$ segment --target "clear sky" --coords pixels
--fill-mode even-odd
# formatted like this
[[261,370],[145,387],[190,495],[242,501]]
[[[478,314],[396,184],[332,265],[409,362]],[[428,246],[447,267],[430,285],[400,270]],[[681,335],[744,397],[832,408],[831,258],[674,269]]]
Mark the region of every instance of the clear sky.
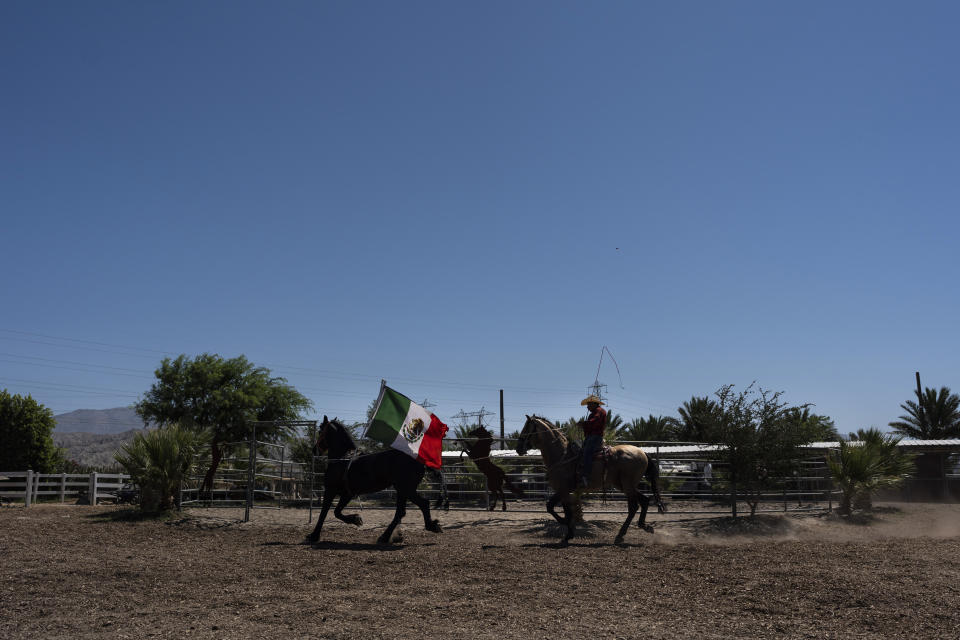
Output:
[[241,354],[283,376],[316,402],[317,413],[361,420],[382,379],[418,401],[428,397],[441,419],[486,407],[498,421],[499,389],[505,389],[507,430],[519,428],[526,412],[564,418],[584,414],[578,403],[596,377],[603,345],[614,355],[598,368],[612,410],[625,417],[670,414],[693,395],[711,395],[720,385],[757,383],[834,418],[841,432],[886,424],[900,415],[920,370],[924,386],[960,388],[957,332],[960,147],[960,5],[955,2],[336,2],[8,2],[0,3],[0,388],[31,395],[57,412],[128,405],[147,389],[163,355]]

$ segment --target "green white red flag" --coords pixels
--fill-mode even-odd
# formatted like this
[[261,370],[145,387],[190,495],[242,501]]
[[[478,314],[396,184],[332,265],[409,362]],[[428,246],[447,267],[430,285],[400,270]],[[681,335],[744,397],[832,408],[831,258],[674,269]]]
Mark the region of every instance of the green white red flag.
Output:
[[448,429],[446,425],[423,407],[413,402],[407,397],[383,384],[373,415],[364,433],[365,436],[404,452],[417,459],[428,467],[437,468],[442,467],[442,441]]

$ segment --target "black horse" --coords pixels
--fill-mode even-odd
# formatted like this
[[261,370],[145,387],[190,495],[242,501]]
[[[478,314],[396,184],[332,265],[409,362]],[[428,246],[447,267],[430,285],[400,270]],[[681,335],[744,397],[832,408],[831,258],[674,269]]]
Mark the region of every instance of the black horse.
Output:
[[342,511],[354,496],[380,491],[392,486],[396,489],[396,511],[393,519],[378,540],[378,544],[388,544],[392,534],[406,512],[406,501],[410,500],[420,508],[424,517],[425,529],[439,534],[442,530],[437,520],[431,519],[429,501],[416,491],[424,476],[425,466],[407,454],[395,449],[359,456],[350,459],[346,456],[357,447],[345,427],[337,420],[330,420],[324,415],[317,442],[314,446],[315,452],[328,452],[328,466],[325,474],[323,501],[318,521],[313,531],[307,536],[307,540],[314,543],[319,540],[324,520],[335,497],[340,498],[334,512],[335,517],[345,522],[358,526],[362,525],[362,519],[358,514],[343,515]]

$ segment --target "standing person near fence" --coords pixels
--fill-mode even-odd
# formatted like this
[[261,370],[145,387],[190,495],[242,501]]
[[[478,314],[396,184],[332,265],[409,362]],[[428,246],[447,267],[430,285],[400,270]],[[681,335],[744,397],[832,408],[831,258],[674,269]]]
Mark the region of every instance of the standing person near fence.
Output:
[[705,490],[710,491],[712,488],[712,464],[709,460],[703,465],[702,474],[702,485]]
[[607,412],[602,407],[603,403],[597,395],[590,395],[581,402],[581,406],[587,406],[589,413],[587,419],[578,422],[583,430],[585,436],[582,449],[582,458],[580,483],[583,488],[588,486],[592,468],[594,454],[601,448],[603,441],[603,434],[606,426]]

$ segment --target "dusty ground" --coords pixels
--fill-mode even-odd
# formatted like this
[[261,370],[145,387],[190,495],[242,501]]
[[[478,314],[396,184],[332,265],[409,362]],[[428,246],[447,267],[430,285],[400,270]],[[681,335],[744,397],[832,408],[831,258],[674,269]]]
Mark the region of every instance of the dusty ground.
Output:
[[304,510],[256,511],[252,523],[238,523],[239,512],[193,510],[169,519],[143,519],[125,508],[68,506],[6,507],[0,510],[0,638],[181,637],[214,638],[541,638],[546,637],[661,638],[800,637],[823,638],[960,638],[960,505],[887,505],[855,523],[824,515],[765,515],[757,522],[653,514],[654,535],[632,527],[625,546],[611,545],[619,516],[587,515],[590,525],[566,550],[556,546],[558,531],[543,514],[439,512],[444,534],[424,532],[419,512],[410,511],[403,524],[404,542],[383,548],[373,544],[391,513],[367,509],[360,530],[330,519],[319,545],[300,544],[309,527]]

